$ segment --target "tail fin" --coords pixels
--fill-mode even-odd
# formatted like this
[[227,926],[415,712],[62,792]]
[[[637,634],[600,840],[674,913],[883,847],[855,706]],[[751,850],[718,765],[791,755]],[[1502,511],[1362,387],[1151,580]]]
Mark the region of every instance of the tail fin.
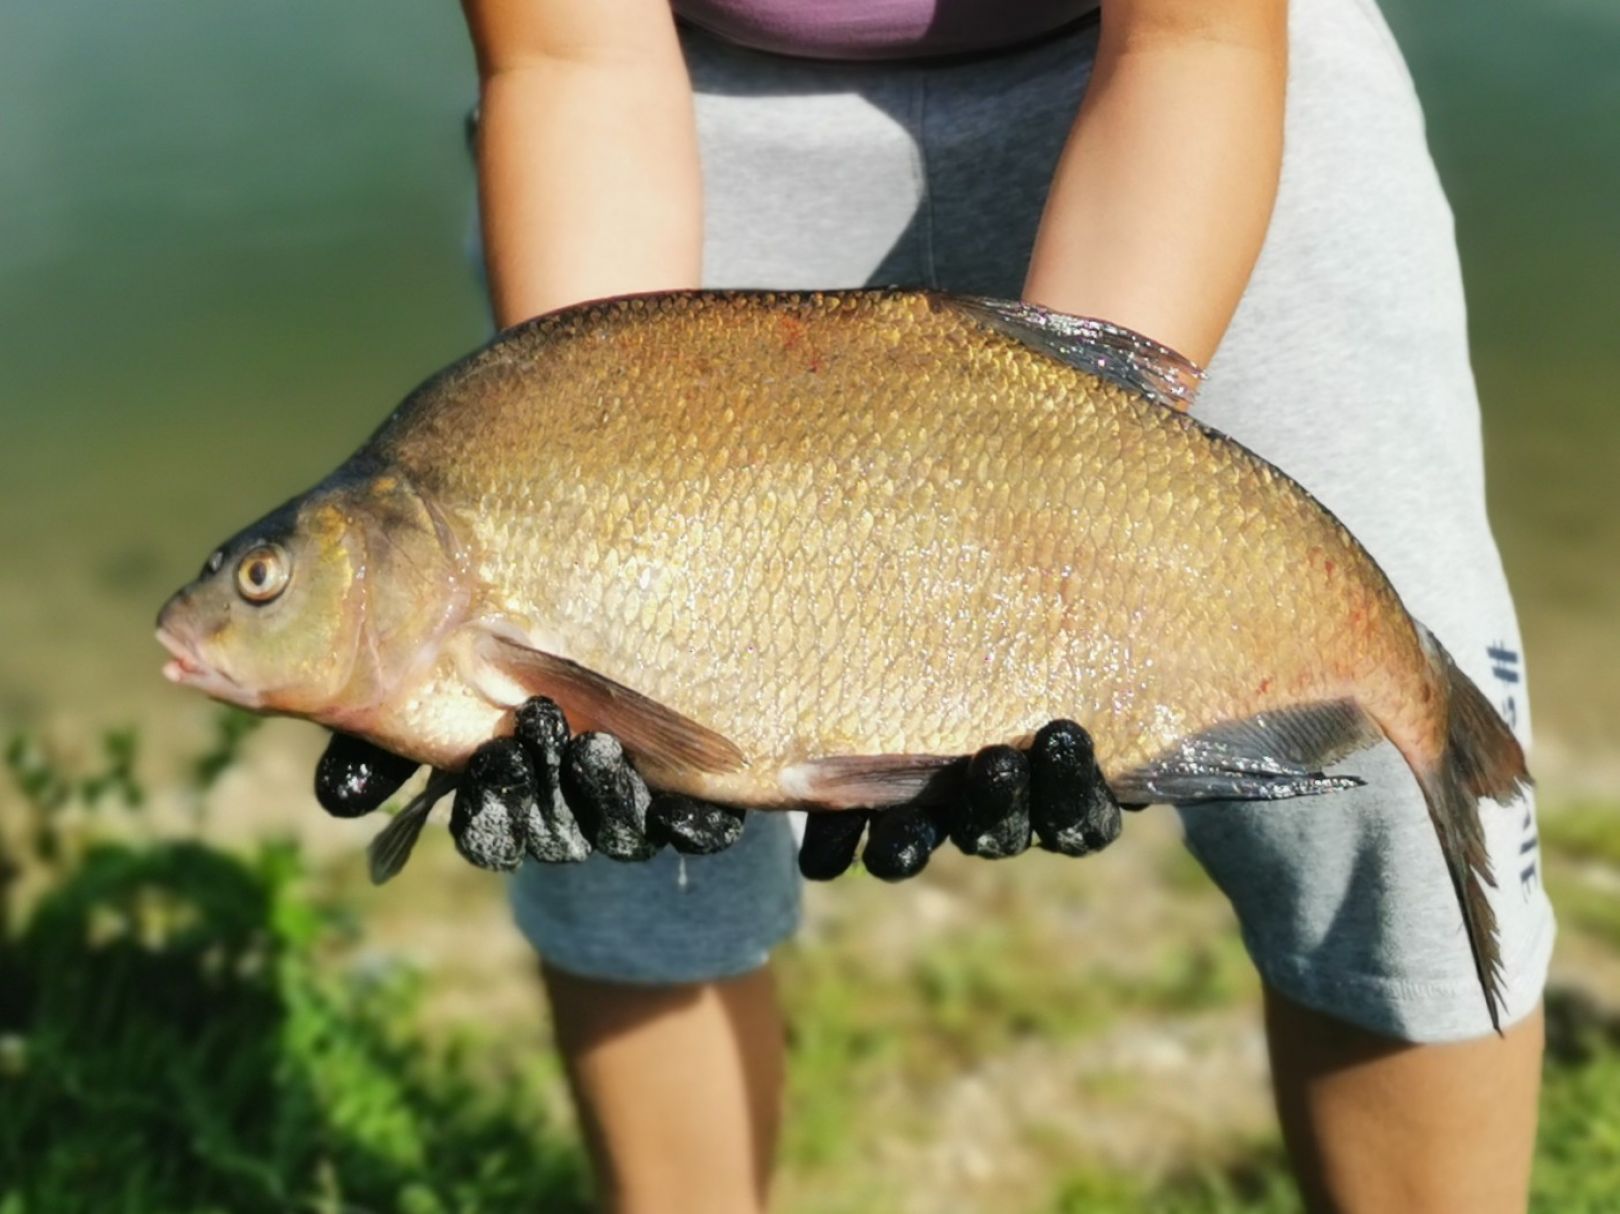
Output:
[[1449,693],[1446,747],[1437,766],[1416,773],[1460,906],[1475,965],[1493,1027],[1501,1033],[1503,975],[1495,917],[1483,885],[1494,885],[1478,803],[1483,796],[1505,805],[1530,784],[1523,751],[1515,736],[1476,685],[1461,671],[1440,643],[1419,626],[1432,661]]

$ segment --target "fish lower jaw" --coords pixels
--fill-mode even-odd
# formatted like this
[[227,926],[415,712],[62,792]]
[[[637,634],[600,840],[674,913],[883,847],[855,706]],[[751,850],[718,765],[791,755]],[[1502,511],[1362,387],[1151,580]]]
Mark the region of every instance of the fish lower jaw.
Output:
[[171,655],[162,668],[162,677],[178,686],[193,688],[214,699],[250,710],[257,710],[263,707],[263,696],[244,687],[222,672],[208,665],[178,638],[164,628],[158,628],[156,635],[158,640]]

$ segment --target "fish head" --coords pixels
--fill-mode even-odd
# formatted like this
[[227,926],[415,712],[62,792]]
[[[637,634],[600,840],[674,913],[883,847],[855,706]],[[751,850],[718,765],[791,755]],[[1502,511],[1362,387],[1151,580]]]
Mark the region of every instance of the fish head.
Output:
[[157,639],[170,653],[164,677],[222,701],[255,711],[303,717],[363,733],[365,716],[436,657],[438,641],[459,618],[467,598],[449,535],[434,510],[400,476],[346,476],[292,501],[233,536],[210,555],[196,578],[169,598],[157,618]]
[[197,576],[168,600],[158,616],[157,638],[171,654],[163,672],[169,680],[246,709],[307,714],[340,694],[350,675],[360,630],[363,564],[352,521],[338,503],[314,495],[287,504],[234,535],[211,553]]

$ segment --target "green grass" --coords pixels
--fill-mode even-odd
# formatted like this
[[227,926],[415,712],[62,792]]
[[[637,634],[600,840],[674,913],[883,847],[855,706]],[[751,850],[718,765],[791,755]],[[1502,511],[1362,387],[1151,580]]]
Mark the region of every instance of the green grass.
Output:
[[[500,1024],[445,1026],[425,1013],[423,976],[356,952],[358,890],[315,879],[291,844],[262,845],[248,855],[123,830],[114,844],[97,833],[114,812],[138,820],[144,799],[128,778],[134,743],[121,735],[106,744],[90,778],[61,773],[40,748],[14,744],[9,771],[23,812],[0,817],[0,1214],[256,1214],[260,1211],[399,1211],[403,1214],[587,1208],[585,1165],[576,1138],[554,1122],[563,1082],[553,1059]],[[1017,882],[979,887],[1007,872],[942,859],[938,880],[959,908],[916,941],[880,931],[895,892],[857,879],[818,944],[788,950],[781,977],[790,1019],[789,1115],[782,1157],[782,1208],[792,1214],[848,1214],[900,1208],[921,1180],[893,1163],[897,1146],[930,1141],[941,1092],[1007,1058],[1050,1060],[1109,1047],[1109,1033],[1232,1015],[1253,1004],[1254,982],[1233,933],[1206,925],[1216,895],[1186,874],[1179,851],[1151,854],[1175,912],[1128,945],[1095,946],[1092,908],[1118,898],[1103,877],[1030,861]],[[999,1207],[1043,1214],[1232,1214],[1295,1210],[1298,1204],[1276,1135],[1231,1126],[1156,1168],[1137,1172],[1085,1148],[1066,1105],[1026,1131],[1038,1175]],[[1549,997],[1549,1048],[1533,1209],[1546,1214],[1598,1214],[1620,1193],[1620,1017],[1565,992]],[[1615,860],[1615,814],[1592,805],[1544,814],[1550,880],[1570,935],[1620,945],[1620,898],[1578,876]],[[1075,1107],[1128,1110],[1143,1098],[1143,1076],[1106,1067],[1079,1080]],[[442,921],[481,886],[453,883],[413,901],[413,909]],[[240,738],[224,725],[215,748],[233,751]]]
[[[1612,1214],[1620,1188],[1620,1017],[1601,1011],[1577,996],[1554,992],[1548,999],[1548,1047],[1537,1154],[1532,1182],[1532,1214]],[[1158,1214],[1278,1214],[1300,1208],[1279,1142],[1269,1139],[1220,1159],[1191,1164],[1165,1180],[1146,1182],[1108,1170],[1080,1170],[1061,1182],[1042,1214],[1128,1214],[1149,1209]]]
[[[1236,935],[1164,940],[1145,953],[1095,965],[1061,961],[1070,942],[1042,920],[1036,909],[1045,897],[1086,898],[1087,890],[1071,888],[1057,865],[1048,890],[1034,877],[1021,897],[986,920],[952,928],[896,956],[861,939],[867,916],[860,904],[836,936],[813,947],[791,947],[782,957],[782,985],[789,1014],[791,1047],[789,1157],[807,1168],[829,1166],[848,1158],[853,1119],[886,1083],[921,1092],[1028,1041],[1054,1046],[1080,1042],[1131,1019],[1174,1018],[1230,1005],[1253,991],[1255,981]],[[838,891],[869,904],[874,917],[898,895],[875,883]]]
[[1122,1174],[1103,1171],[1080,1172],[1063,1181],[1056,1197],[1047,1208],[1047,1214],[1136,1214],[1148,1210],[1163,1214],[1295,1214],[1300,1202],[1279,1146],[1267,1143],[1236,1160],[1189,1170],[1166,1182],[1144,1183]]
[[290,846],[272,846],[247,859],[183,842],[88,848],[0,949],[0,1211],[11,1214],[123,1211],[173,1214],[385,1210],[407,1213],[585,1209],[582,1164],[572,1143],[549,1132],[543,1088],[557,1082],[550,1064],[516,1059],[476,1034],[431,1041],[415,1027],[419,981],[405,972],[356,973],[323,964],[336,921],[302,894],[302,861]]
[[1548,1062],[1544,1077],[1539,1144],[1533,1192],[1533,1207],[1548,1214],[1598,1214],[1614,1210],[1620,1190],[1620,1017],[1602,1012],[1575,995],[1549,997],[1548,1014]]
[[1542,813],[1539,825],[1543,848],[1574,860],[1598,861],[1620,868],[1620,803],[1584,801]]
[[1610,949],[1620,949],[1620,899],[1613,888],[1596,888],[1579,874],[1571,874],[1559,869],[1549,869],[1547,876],[1548,893],[1557,911],[1562,928],[1567,931],[1578,931],[1600,942]]
[[1549,892],[1564,929],[1582,933],[1610,949],[1620,949],[1620,811],[1620,806],[1599,802],[1582,802],[1541,813],[1539,834],[1549,862],[1545,869]]

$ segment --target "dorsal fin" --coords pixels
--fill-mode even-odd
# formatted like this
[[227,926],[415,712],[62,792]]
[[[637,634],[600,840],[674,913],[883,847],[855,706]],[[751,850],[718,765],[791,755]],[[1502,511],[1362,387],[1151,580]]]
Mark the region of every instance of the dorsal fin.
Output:
[[940,295],[936,298],[994,330],[1079,369],[1178,411],[1186,411],[1204,373],[1201,368],[1175,351],[1139,333],[1102,320],[1059,313],[1032,304],[975,296]]

